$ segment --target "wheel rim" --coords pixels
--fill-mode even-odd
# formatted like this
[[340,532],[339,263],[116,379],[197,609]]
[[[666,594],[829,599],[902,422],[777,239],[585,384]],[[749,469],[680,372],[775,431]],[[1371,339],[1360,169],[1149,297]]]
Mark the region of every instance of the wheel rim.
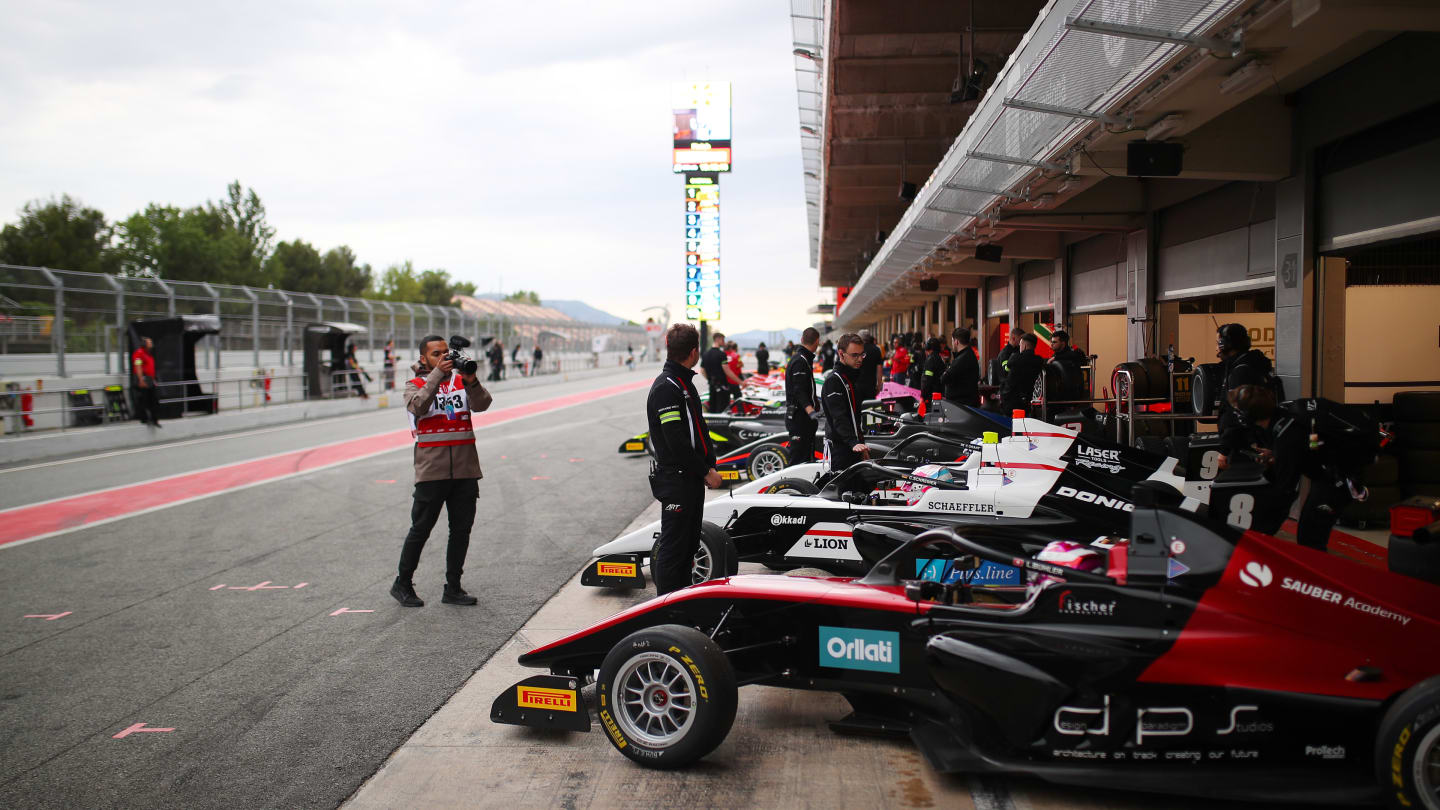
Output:
[[705,543],[701,542],[697,547],[695,554],[692,560],[692,583],[701,583],[709,580],[713,571],[713,559]]
[[783,459],[777,451],[771,450],[764,450],[755,454],[751,459],[752,477],[758,479],[783,470],[785,466]]
[[1422,804],[1427,808],[1440,808],[1440,725],[1436,725],[1427,732],[1417,747],[1413,767],[1413,781]]
[[616,677],[616,720],[627,737],[644,746],[655,748],[668,748],[683,739],[694,722],[696,689],[690,674],[669,656],[653,651],[634,656],[626,662]]

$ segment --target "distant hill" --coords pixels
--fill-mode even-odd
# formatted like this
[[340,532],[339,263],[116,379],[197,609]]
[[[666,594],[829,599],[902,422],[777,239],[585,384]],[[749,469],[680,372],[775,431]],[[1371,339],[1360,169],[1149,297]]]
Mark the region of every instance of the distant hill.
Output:
[[[542,299],[541,305],[559,311],[570,317],[583,322],[606,325],[617,325],[626,324],[628,320],[603,311],[577,300],[562,300]],[[473,297],[491,300],[503,300],[505,296],[497,293],[482,293]]]
[[787,341],[798,343],[802,334],[802,329],[785,329],[776,331],[756,330],[727,335],[727,339],[735,341],[741,349],[755,349],[761,341],[767,342],[767,348],[783,347]]

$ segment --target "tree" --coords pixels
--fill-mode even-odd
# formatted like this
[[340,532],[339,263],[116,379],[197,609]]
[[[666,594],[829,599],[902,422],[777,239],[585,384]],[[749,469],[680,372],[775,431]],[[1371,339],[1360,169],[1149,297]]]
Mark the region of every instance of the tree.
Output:
[[322,260],[325,277],[330,293],[350,297],[359,297],[370,287],[373,273],[369,264],[357,265],[355,253],[347,246],[342,245],[326,252]]
[[477,285],[472,282],[455,282],[452,287],[452,293],[455,295],[461,295],[473,297],[477,291]]
[[411,262],[407,260],[402,264],[388,266],[380,279],[373,285],[371,297],[394,302],[419,302],[421,298],[419,280]]
[[297,239],[289,242],[280,242],[266,261],[263,274],[275,287],[284,290],[325,294],[332,294],[321,256],[313,246],[301,240]]
[[187,209],[153,204],[118,224],[118,251],[125,271],[149,271],[164,279],[197,281],[264,286],[269,280],[262,271],[274,231],[265,221],[264,209],[253,189],[243,195],[238,182],[229,185],[229,198],[221,203],[211,202]]
[[111,249],[112,228],[99,210],[88,208],[65,194],[59,200],[35,201],[26,204],[19,212],[19,224],[7,225],[0,232],[0,263],[89,272],[111,272],[118,266],[118,257]]
[[504,301],[540,306],[542,301],[537,291],[518,290],[505,297]]

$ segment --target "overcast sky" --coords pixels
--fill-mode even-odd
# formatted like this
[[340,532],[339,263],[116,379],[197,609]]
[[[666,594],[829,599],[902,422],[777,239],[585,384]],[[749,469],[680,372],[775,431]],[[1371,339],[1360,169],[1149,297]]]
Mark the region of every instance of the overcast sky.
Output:
[[683,201],[681,177],[669,173],[670,106],[675,83],[708,79],[734,82],[735,171],[722,180],[723,328],[732,331],[804,326],[819,295],[808,258],[788,9],[785,0],[745,0],[688,6],[663,2],[436,3],[306,2],[227,4],[138,0],[128,3],[0,0],[7,35],[0,59],[0,221],[11,222],[25,201],[67,193],[119,220],[153,201],[186,206],[221,197],[232,178],[257,189],[280,240],[302,238],[322,250],[344,243],[377,269],[409,258],[422,268],[440,267],[484,290],[538,289],[545,298],[578,298],[619,315],[643,320],[642,306],[668,304],[675,319],[683,317]]

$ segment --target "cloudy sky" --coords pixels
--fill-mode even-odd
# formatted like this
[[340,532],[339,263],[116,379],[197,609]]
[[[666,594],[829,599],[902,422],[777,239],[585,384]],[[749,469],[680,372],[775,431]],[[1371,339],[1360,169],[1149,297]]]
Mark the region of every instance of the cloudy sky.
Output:
[[153,201],[186,206],[221,197],[232,178],[257,189],[280,239],[305,239],[322,250],[345,243],[376,268],[409,258],[422,268],[441,267],[484,290],[538,289],[544,297],[581,299],[619,315],[641,318],[640,308],[661,303],[683,316],[683,202],[680,176],[669,174],[670,105],[676,83],[705,79],[734,81],[735,172],[722,182],[723,329],[801,327],[819,294],[808,261],[788,9],[785,0],[741,0],[688,6],[663,2],[435,3],[309,2],[226,4],[140,0],[131,3],[0,0],[8,34],[0,63],[0,221],[11,221],[25,201],[67,193],[117,220]]

